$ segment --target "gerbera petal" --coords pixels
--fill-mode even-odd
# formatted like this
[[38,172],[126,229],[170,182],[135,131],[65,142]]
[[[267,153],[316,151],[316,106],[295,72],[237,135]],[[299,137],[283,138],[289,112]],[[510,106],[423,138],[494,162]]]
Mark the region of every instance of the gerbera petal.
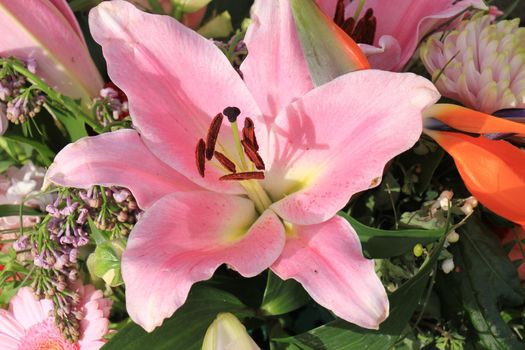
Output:
[[19,323],[8,311],[4,310],[0,310],[0,335],[7,335],[15,339],[20,339],[24,333],[24,329]]
[[[224,55],[214,44],[169,16],[152,15],[141,11],[126,1],[115,0],[101,3],[90,12],[90,27],[94,38],[102,46],[110,77],[128,96],[130,112],[134,124],[148,148],[159,158],[193,181],[211,189],[232,193],[242,193],[241,187],[236,183],[217,180],[223,174],[213,167],[208,167],[206,177],[202,179],[195,165],[195,147],[200,138],[205,138],[213,117],[229,106],[239,107],[243,116],[258,117],[260,112],[245,84]],[[219,143],[227,145],[232,136],[226,117],[219,138]]]
[[9,310],[13,315],[14,317],[26,330],[39,323],[45,320],[50,316],[44,311],[50,311],[46,304],[53,302],[44,299],[39,301],[29,287],[22,287],[11,300]]
[[144,144],[136,131],[127,129],[90,137],[85,137],[65,147],[56,157],[46,175],[46,180],[62,186],[88,188],[93,185],[116,186],[126,187],[132,192],[141,208],[146,209],[162,196],[175,191],[185,191],[199,189],[196,185],[154,156]]
[[473,137],[461,134],[448,132],[430,132],[429,134],[453,157],[462,178],[470,192],[484,205],[497,214],[525,226],[525,203],[525,152],[505,141],[496,141],[483,137]]
[[520,123],[497,117],[461,106],[450,104],[436,104],[424,110],[424,116],[427,118],[431,117],[439,120],[455,129],[471,133],[487,134],[490,133],[512,133],[525,134],[525,124]]
[[150,332],[176,311],[185,301],[192,285],[196,282],[209,279],[220,264],[226,263],[245,277],[255,276],[271,265],[281,253],[284,243],[284,227],[275,214],[268,209],[258,219],[253,203],[249,200],[241,197],[224,195],[211,192],[193,192],[172,194],[161,199],[147,211],[131,232],[127,248],[123,254],[122,271],[126,289],[127,309],[132,319]]
[[421,110],[439,99],[439,95],[430,81],[412,74],[367,70],[346,74],[312,91],[291,105],[276,118],[273,135],[269,148],[274,152],[264,156],[268,165],[264,187],[276,203],[271,206],[281,218],[297,224],[310,224],[322,222],[334,216],[346,203],[353,194],[379,184],[385,164],[392,158],[411,147],[420,136],[422,127]]
[[301,226],[295,226],[286,242],[283,252],[277,261],[270,268],[283,279],[293,278],[302,284],[305,289],[314,300],[321,305],[333,311],[337,316],[362,327],[376,329],[379,325],[388,315],[389,304],[386,292],[374,270],[374,262],[364,258],[358,236],[349,224],[342,218],[336,216],[328,221],[317,225]]
[[1,333],[0,334],[0,349],[5,350],[19,350],[19,340],[15,339],[9,335]]
[[289,2],[276,0],[256,0],[252,8],[252,22],[246,34],[245,40],[249,53],[241,67],[246,84],[256,99],[264,115],[270,123],[284,107],[313,88],[308,69],[297,33]]

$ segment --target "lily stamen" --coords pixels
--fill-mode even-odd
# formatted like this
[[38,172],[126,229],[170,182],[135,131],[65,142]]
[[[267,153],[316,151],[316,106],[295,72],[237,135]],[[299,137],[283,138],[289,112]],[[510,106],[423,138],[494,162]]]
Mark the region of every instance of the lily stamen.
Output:
[[208,131],[206,141],[206,159],[209,160],[213,159],[217,139],[223,119],[223,115],[219,112],[213,119]]
[[254,179],[257,180],[262,180],[266,177],[264,177],[264,172],[260,172],[254,171],[252,172],[242,172],[231,174],[225,175],[219,178],[219,180],[238,180],[236,181],[243,180],[250,180]]
[[233,173],[236,173],[236,167],[234,162],[233,162],[223,154],[217,151],[215,151],[214,154],[215,158],[219,161],[219,163],[223,166],[229,171]]
[[252,162],[258,170],[265,170],[265,165],[260,155],[259,154],[255,149],[252,143],[244,139],[241,141],[244,151],[246,155]]
[[243,135],[243,139],[246,141],[249,141],[255,150],[256,151],[260,150],[259,149],[254,130],[254,123],[252,119],[248,117],[246,117],[244,122],[244,126],[242,131]]
[[205,155],[206,145],[204,140],[200,139],[197,144],[195,154],[196,158],[196,162],[197,168],[201,177],[204,177],[205,169]]
[[[207,133],[206,142],[202,138],[198,141],[195,152],[196,163],[199,174],[204,178],[205,170],[205,162],[215,158],[222,166],[226,170],[232,173],[221,177],[220,180],[241,180],[264,179],[264,175],[262,172],[252,171],[254,166],[247,164],[245,156],[251,161],[257,170],[265,170],[265,164],[258,152],[258,146],[254,130],[254,122],[249,118],[245,118],[244,125],[242,132],[243,140],[240,139],[239,131],[237,125],[237,119],[241,112],[239,108],[235,107],[228,107],[223,110],[223,113],[218,113],[212,120]],[[240,166],[233,161],[225,154],[215,150],[224,115],[227,117],[231,124],[234,143],[239,154],[239,158],[241,162]],[[241,171],[237,173],[238,165]]]

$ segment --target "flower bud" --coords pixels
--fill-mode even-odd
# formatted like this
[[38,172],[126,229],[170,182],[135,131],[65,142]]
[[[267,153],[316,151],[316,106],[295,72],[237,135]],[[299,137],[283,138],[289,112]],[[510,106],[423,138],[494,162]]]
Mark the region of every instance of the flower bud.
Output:
[[454,262],[452,258],[447,258],[449,259],[445,259],[442,263],[441,268],[445,274],[447,274],[451,272],[454,268],[455,267]]
[[247,333],[246,329],[234,315],[230,313],[220,313],[209,327],[205,335],[203,343],[202,350],[260,350],[260,349]]

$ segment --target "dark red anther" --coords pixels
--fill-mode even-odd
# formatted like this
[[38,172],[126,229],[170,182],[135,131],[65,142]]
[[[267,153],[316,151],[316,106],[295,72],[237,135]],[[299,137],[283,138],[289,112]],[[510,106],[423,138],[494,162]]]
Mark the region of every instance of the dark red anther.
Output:
[[234,163],[223,154],[217,151],[215,151],[214,154],[215,157],[219,162],[222,165],[229,171],[233,173],[236,173],[236,167]]
[[248,117],[246,117],[244,122],[244,126],[242,131],[243,135],[243,139],[248,142],[250,142],[254,149],[258,152],[259,148],[256,138],[254,130],[254,124],[252,119]]
[[197,144],[195,152],[196,163],[198,171],[202,178],[203,176],[204,178],[205,166],[205,153],[206,145],[204,140],[200,139]]
[[223,119],[223,115],[219,112],[213,119],[208,130],[206,141],[206,159],[211,160],[213,157],[216,143],[220,129]]
[[241,139],[241,143],[243,147],[244,151],[244,152],[253,163],[258,170],[265,170],[265,165],[262,159],[251,143]]
[[364,15],[356,22],[354,18],[350,17],[345,20],[344,17],[344,5],[342,0],[339,0],[337,4],[336,11],[334,18],[334,22],[357,43],[373,45],[377,25],[377,21],[372,8],[367,9]]
[[238,181],[245,180],[249,180],[253,179],[258,180],[263,180],[264,178],[264,172],[242,172],[238,173],[230,174],[220,177],[220,180],[229,181],[234,180]]
[[341,27],[344,21],[345,11],[345,9],[344,0],[338,0],[337,2],[336,9],[334,17],[334,21],[337,25]]
[[349,17],[349,18],[344,21],[344,22],[340,27],[350,36],[352,36],[352,33],[354,29],[355,23],[355,19],[354,21],[353,17]]
[[351,37],[358,43],[360,43],[372,45],[374,40],[376,28],[377,24],[376,19],[371,8],[369,8],[366,12],[364,16],[358,21],[352,33]]

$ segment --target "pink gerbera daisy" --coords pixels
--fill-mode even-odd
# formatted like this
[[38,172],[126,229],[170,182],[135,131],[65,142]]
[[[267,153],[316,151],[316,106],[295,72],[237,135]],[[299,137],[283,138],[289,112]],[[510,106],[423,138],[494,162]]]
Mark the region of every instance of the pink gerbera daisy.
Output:
[[22,287],[12,299],[8,310],[0,310],[0,349],[7,350],[93,350],[100,349],[106,341],[102,338],[108,331],[108,318],[111,305],[111,301],[103,298],[102,292],[90,285],[79,287],[77,291],[80,297],[79,311],[83,314],[83,318],[80,322],[80,337],[78,342],[72,343],[66,340],[56,325],[53,316],[53,302],[47,299],[37,300],[31,289],[27,287]]

